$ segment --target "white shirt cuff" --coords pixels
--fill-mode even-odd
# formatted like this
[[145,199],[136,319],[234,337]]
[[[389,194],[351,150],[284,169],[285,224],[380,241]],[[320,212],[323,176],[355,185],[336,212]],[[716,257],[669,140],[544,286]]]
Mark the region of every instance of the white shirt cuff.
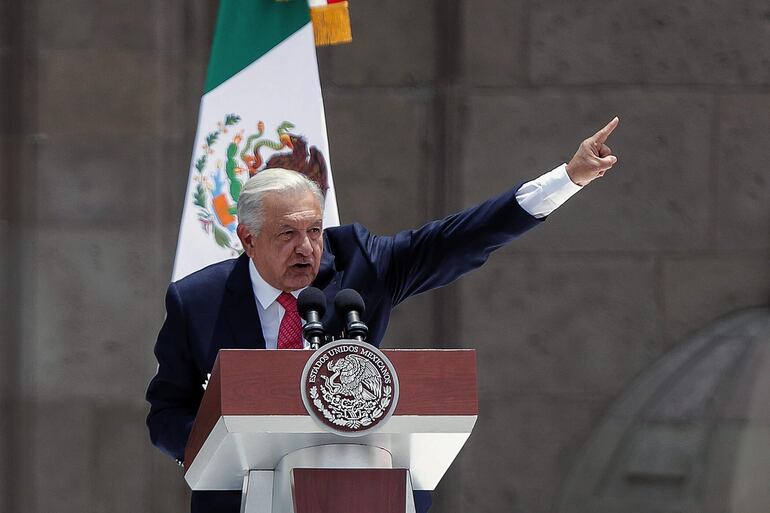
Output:
[[566,171],[566,164],[563,164],[537,178],[522,185],[516,193],[516,200],[522,208],[535,218],[544,218],[560,206],[576,193],[583,188],[571,181]]

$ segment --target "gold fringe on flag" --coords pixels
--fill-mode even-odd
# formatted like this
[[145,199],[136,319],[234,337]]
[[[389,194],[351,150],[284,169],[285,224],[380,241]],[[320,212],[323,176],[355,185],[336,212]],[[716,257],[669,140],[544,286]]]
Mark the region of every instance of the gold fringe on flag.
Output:
[[352,41],[352,34],[350,22],[348,1],[341,1],[311,8],[311,17],[314,33],[316,46],[322,46],[349,43]]

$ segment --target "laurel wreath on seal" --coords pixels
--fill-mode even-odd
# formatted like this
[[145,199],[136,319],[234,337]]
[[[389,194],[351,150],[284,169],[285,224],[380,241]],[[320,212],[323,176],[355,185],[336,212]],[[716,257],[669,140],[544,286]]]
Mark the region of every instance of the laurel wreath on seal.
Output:
[[313,386],[308,392],[315,407],[328,421],[337,426],[344,427],[354,430],[370,426],[384,415],[392,401],[392,386],[385,386],[382,390],[382,397],[378,400],[361,400],[349,399],[332,393],[322,387],[323,398],[329,405],[328,409],[321,400],[317,386]]

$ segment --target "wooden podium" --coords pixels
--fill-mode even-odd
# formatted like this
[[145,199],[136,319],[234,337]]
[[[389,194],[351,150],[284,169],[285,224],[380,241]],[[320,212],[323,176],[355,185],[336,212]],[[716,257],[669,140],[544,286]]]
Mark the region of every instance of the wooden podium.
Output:
[[342,436],[326,429],[308,414],[300,394],[300,382],[304,366],[314,352],[307,350],[221,350],[217,358],[185,451],[185,478],[192,490],[243,490],[242,513],[348,513],[364,511],[368,513],[407,513],[414,510],[411,490],[434,490],[470,435],[478,414],[475,350],[383,350],[394,367],[400,384],[400,395],[392,416],[374,432],[355,437]]

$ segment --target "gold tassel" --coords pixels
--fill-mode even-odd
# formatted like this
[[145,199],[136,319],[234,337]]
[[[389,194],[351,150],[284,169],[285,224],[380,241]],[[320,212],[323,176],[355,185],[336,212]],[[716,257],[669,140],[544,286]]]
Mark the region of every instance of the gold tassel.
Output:
[[348,43],[352,41],[352,36],[349,13],[348,2],[344,1],[311,8],[311,17],[314,33],[316,46],[322,46]]

